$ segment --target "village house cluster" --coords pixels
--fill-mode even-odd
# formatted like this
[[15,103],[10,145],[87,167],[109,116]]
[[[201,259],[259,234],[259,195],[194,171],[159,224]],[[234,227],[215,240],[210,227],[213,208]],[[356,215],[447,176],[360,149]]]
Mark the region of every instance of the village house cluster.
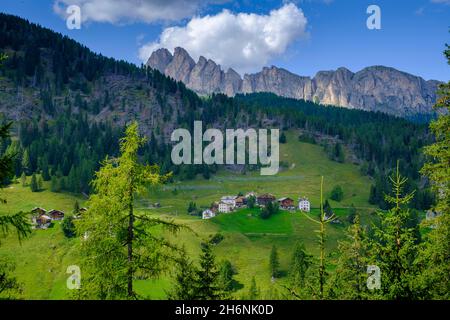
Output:
[[[285,210],[294,211],[296,208],[294,200],[288,197],[283,197],[278,199],[272,194],[268,193],[257,195],[253,192],[250,192],[245,195],[229,196],[222,196],[219,202],[214,202],[211,207],[202,212],[202,219],[210,219],[221,213],[229,213],[237,209],[248,207],[249,198],[254,197],[256,206],[262,207],[266,206],[269,202],[278,203],[280,209]],[[310,201],[305,197],[300,197],[298,200],[298,209],[305,212],[310,212]]]
[[[51,225],[52,221],[56,221],[63,220],[66,214],[62,211],[53,209],[48,211],[45,208],[37,207],[31,210],[33,227],[36,229],[47,229]],[[81,217],[81,214],[88,210],[86,208],[80,208],[78,215],[75,215],[74,218],[76,219]]]

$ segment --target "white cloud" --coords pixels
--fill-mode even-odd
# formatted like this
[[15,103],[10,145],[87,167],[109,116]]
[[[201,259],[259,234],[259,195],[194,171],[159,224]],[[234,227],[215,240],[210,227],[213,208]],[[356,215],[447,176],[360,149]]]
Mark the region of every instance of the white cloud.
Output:
[[435,3],[439,3],[443,4],[450,5],[450,0],[431,0],[431,2]]
[[54,0],[53,10],[62,17],[66,17],[66,8],[71,5],[78,5],[81,9],[81,17],[83,22],[91,21],[96,22],[104,22],[116,24],[135,22],[142,22],[149,23],[157,21],[175,21],[181,19],[190,17],[197,12],[200,6],[204,5],[209,1],[193,0]]
[[257,71],[275,57],[284,53],[291,43],[306,35],[307,20],[302,11],[295,4],[284,4],[281,8],[272,11],[267,15],[242,13],[234,14],[226,9],[215,15],[209,15],[202,17],[194,17],[183,27],[170,27],[163,30],[158,41],[146,44],[139,49],[139,57],[145,63],[153,51],[159,48],[166,48],[173,52],[174,48],[178,46],[185,48],[196,61],[202,55],[220,64],[225,68],[230,67],[241,73]]

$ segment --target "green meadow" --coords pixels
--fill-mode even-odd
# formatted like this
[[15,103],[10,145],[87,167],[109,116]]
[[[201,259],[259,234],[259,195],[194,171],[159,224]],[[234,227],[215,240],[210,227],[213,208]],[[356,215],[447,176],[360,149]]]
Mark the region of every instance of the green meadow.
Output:
[[[266,220],[259,218],[257,209],[244,209],[207,220],[186,214],[188,203],[192,201],[204,209],[224,195],[235,195],[239,192],[271,193],[278,197],[291,197],[297,203],[299,196],[309,197],[313,209],[308,215],[312,218],[318,218],[320,199],[320,178],[324,176],[324,197],[328,197],[332,188],[339,183],[344,191],[344,198],[340,203],[329,201],[343,222],[352,203],[360,213],[367,216],[374,208],[367,203],[371,181],[360,174],[358,166],[347,163],[339,163],[329,160],[320,146],[298,142],[296,133],[292,132],[287,135],[288,143],[280,145],[280,159],[288,164],[277,176],[260,176],[259,171],[242,175],[223,170],[207,181],[200,177],[194,180],[173,183],[151,190],[141,196],[136,205],[140,212],[171,219],[192,229],[180,231],[177,235],[164,234],[171,242],[184,246],[194,260],[198,257],[201,242],[219,232],[225,237],[214,249],[217,260],[229,259],[238,272],[235,278],[239,284],[239,289],[233,294],[237,299],[246,291],[253,275],[264,296],[272,287],[276,289],[287,280],[284,276],[272,283],[268,269],[269,255],[272,245],[277,245],[282,271],[287,272],[291,253],[296,241],[302,241],[313,254],[317,255],[317,225],[298,211],[293,212],[281,211]],[[19,243],[13,233],[0,239],[0,256],[7,256],[15,262],[17,279],[22,283],[23,290],[19,297],[25,299],[69,299],[72,292],[66,288],[67,266],[77,264],[77,246],[79,239],[66,239],[61,231],[60,222],[54,222],[51,228],[44,230],[34,230],[30,237]],[[75,195],[49,192],[48,188],[41,192],[32,193],[29,188],[14,184],[1,191],[9,203],[1,206],[1,214],[28,211],[37,206],[47,209],[58,209],[70,214],[76,199],[83,206],[85,199]],[[152,299],[164,299],[166,290],[170,288],[172,267],[168,267],[167,272],[154,280],[136,280],[136,287],[139,294]],[[336,249],[338,240],[342,239],[346,223],[328,225],[327,253]],[[159,202],[162,207],[155,209],[151,204]],[[159,233],[164,231],[154,230]]]

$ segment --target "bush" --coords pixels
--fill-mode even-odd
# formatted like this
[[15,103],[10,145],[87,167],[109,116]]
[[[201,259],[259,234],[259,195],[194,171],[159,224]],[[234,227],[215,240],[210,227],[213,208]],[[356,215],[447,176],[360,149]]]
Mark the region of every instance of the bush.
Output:
[[260,217],[263,219],[267,219],[272,215],[278,212],[279,206],[278,208],[278,203],[276,203],[268,202],[266,206],[262,210],[260,214]]
[[331,192],[331,194],[330,198],[335,201],[340,202],[343,198],[344,197],[343,190],[341,186],[337,185],[338,186],[335,186]]
[[61,226],[62,230],[64,234],[67,238],[71,238],[76,236],[76,228],[74,223],[73,222],[73,217],[67,217],[62,221]]
[[252,209],[253,208],[255,207],[256,203],[256,197],[252,195],[253,196],[248,197],[247,200],[247,204],[248,208]]
[[210,242],[210,244],[216,245],[220,243],[224,238],[224,237],[221,233],[217,233],[213,236],[211,236],[211,238],[209,242]]

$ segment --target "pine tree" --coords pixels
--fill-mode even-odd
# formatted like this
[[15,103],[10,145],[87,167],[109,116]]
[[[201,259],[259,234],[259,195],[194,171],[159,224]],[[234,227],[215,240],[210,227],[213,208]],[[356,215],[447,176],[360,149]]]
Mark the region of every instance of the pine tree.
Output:
[[220,271],[219,271],[215,261],[215,257],[212,251],[210,243],[202,243],[199,267],[196,271],[196,279],[195,298],[199,300],[215,300],[220,299],[224,297],[224,290],[220,286]]
[[269,268],[271,276],[271,277],[275,278],[278,276],[279,272],[279,261],[277,249],[275,245],[273,245],[271,250],[269,262]]

